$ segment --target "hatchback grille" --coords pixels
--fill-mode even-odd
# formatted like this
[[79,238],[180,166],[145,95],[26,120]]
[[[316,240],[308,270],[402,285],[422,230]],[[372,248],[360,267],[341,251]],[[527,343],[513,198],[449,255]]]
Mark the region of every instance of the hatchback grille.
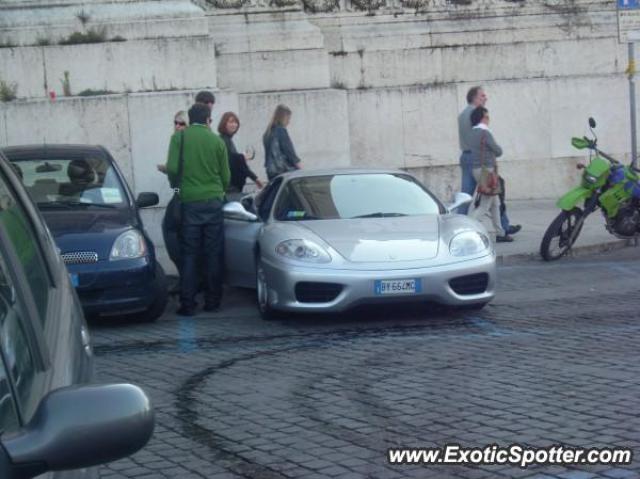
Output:
[[65,264],[89,264],[98,262],[98,254],[94,252],[71,252],[62,254],[61,256]]
[[298,282],[295,287],[295,292],[297,301],[303,303],[320,303],[331,302],[339,295],[343,288],[342,285],[333,283],[311,282]]
[[479,294],[485,292],[488,286],[489,276],[487,273],[480,273],[478,274],[468,275],[455,278],[449,281],[449,283],[454,292],[460,295],[466,295]]

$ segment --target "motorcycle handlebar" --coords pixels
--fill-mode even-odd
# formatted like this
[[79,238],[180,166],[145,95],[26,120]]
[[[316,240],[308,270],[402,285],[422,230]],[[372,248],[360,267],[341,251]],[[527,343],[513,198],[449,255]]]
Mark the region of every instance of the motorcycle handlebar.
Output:
[[617,165],[619,162],[609,155],[597,149],[595,149],[598,155],[608,160],[612,163]]

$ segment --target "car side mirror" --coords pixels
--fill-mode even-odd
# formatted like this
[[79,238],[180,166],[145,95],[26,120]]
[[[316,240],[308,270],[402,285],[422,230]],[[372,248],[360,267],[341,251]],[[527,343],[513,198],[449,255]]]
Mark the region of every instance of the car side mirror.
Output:
[[34,477],[47,472],[83,468],[102,464],[131,455],[143,447],[151,437],[154,427],[154,413],[149,399],[139,387],[129,384],[91,385],[66,387],[53,391],[43,398],[29,424],[16,433],[3,435],[0,450],[0,477],[9,477],[13,479],[25,479]]
[[223,213],[225,218],[252,222],[257,221],[258,217],[254,214],[246,210],[240,202],[233,201],[226,203],[223,207]]
[[466,193],[462,192],[455,193],[453,203],[447,206],[448,212],[454,212],[458,208],[465,205],[470,204],[473,200],[472,196]]
[[159,203],[159,199],[158,194],[151,192],[143,192],[138,195],[136,202],[137,207],[141,208],[153,206],[157,205]]

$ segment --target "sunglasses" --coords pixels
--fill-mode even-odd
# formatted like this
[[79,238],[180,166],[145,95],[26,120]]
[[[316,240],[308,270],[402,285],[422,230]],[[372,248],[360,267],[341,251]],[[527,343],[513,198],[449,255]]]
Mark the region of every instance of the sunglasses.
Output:
[[177,126],[186,126],[186,122],[184,122],[174,121],[174,125]]

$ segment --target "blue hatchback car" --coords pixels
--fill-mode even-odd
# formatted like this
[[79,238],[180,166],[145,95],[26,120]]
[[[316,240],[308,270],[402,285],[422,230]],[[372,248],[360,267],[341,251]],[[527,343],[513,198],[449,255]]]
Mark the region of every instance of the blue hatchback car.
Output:
[[154,193],[142,193],[135,199],[115,161],[106,149],[100,146],[78,145],[39,145],[10,147],[2,149],[21,177],[24,185],[42,214],[54,237],[87,316],[132,315],[143,321],[153,321],[163,314],[167,301],[167,289],[164,271],[156,259],[154,246],[144,229],[138,209],[158,204],[158,196]]

